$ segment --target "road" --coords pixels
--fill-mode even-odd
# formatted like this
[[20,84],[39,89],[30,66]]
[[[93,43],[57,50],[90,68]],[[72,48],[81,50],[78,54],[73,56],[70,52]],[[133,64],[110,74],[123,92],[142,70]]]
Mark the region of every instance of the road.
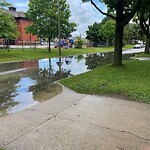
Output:
[[127,54],[138,53],[144,52],[144,48],[139,48],[137,49],[131,49],[125,50],[124,49],[123,54]]

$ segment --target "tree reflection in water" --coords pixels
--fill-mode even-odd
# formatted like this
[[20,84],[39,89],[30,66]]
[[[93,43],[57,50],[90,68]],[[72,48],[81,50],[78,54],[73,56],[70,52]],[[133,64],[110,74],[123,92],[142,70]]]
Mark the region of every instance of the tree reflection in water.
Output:
[[[113,52],[108,52],[110,53],[99,53],[84,55],[72,56],[61,58],[62,57],[58,58],[47,59],[36,61],[35,65],[32,65],[32,62],[28,61],[25,69],[21,71],[12,73],[8,73],[1,75],[0,76],[0,113],[6,114],[8,110],[12,111],[16,110],[19,111],[32,105],[34,105],[41,101],[43,101],[49,99],[62,91],[62,89],[60,85],[55,82],[63,78],[69,77],[75,75],[83,73],[87,71],[95,68],[112,62],[113,56],[112,58]],[[13,63],[13,65],[9,68],[16,68]],[[22,65],[20,65],[16,64],[17,68]],[[125,57],[128,59],[129,57],[130,56]]]
[[69,76],[71,76],[70,71],[62,68],[62,63],[61,58],[60,56],[59,61],[56,62],[59,68],[58,72],[57,70],[56,72],[52,67],[51,63],[51,59],[49,59],[49,68],[38,68],[33,72],[29,75],[31,79],[35,80],[36,82],[35,84],[30,86],[28,90],[33,92],[33,96],[34,100],[41,101],[49,99],[57,94],[59,94],[62,90],[61,86],[58,84],[54,83],[54,81],[57,81],[63,78],[65,78]]
[[18,104],[18,102],[16,102],[12,99],[18,95],[16,90],[17,86],[16,85],[20,80],[21,76],[19,74],[15,74],[15,76],[10,74],[9,76],[2,75],[0,79],[0,84],[1,82],[0,87],[0,115],[6,115],[7,113],[7,109],[14,106]]
[[89,54],[87,55],[85,65],[87,65],[87,69],[91,70],[97,67],[102,66],[107,64],[112,63],[113,59],[113,53],[112,52],[108,52],[106,53],[101,53]]

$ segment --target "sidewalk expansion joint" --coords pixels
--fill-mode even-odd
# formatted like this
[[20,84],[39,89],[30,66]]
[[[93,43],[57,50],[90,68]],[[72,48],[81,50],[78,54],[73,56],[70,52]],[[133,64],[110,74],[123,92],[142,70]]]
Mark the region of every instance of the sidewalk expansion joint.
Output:
[[75,122],[88,125],[103,129],[114,131],[116,132],[129,134],[134,136],[143,140],[149,141],[150,143],[150,139],[146,138],[143,137],[135,134],[131,132],[122,130],[113,129],[108,127],[104,127],[90,123],[82,122],[76,120],[70,119],[59,117],[57,115],[57,118],[64,120],[69,120],[67,121]]
[[53,117],[48,118],[43,122],[39,124],[27,132],[24,133],[12,141],[4,145],[5,146],[7,146],[12,143],[16,141],[25,135],[29,133],[33,130],[37,128],[46,122],[53,118],[55,116],[51,116]]
[[54,115],[56,116],[64,111],[69,108],[75,105],[78,105],[76,104],[88,95],[86,95],[84,96],[76,101],[76,102],[70,105],[56,114]]

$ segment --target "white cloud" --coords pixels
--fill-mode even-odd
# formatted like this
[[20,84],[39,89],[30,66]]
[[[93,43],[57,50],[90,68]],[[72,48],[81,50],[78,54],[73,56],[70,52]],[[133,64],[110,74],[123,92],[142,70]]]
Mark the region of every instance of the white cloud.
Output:
[[[95,22],[101,22],[101,20],[105,17],[92,6],[90,2],[86,3],[82,3],[82,1],[80,0],[67,0],[67,2],[70,6],[71,12],[70,22],[76,22],[78,24],[77,31],[73,32],[73,36],[85,36],[85,32],[88,28],[88,26],[93,24]],[[105,11],[106,9],[103,4],[99,3],[99,7],[101,7]]]

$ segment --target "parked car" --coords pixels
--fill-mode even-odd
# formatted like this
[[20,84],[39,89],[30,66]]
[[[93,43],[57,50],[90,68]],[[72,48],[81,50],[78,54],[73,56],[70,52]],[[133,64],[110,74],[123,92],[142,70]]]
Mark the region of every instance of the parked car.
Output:
[[134,48],[143,48],[145,45],[141,43],[134,45]]

